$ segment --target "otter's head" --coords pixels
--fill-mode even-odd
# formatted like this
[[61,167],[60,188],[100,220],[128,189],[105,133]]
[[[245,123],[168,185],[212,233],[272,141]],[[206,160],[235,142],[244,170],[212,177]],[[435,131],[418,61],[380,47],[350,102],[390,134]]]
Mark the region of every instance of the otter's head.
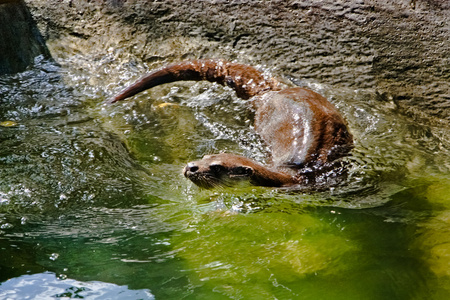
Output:
[[230,186],[247,181],[251,184],[252,176],[254,173],[254,167],[256,163],[249,159],[238,155],[223,153],[221,154],[209,155],[204,156],[202,160],[191,162],[187,164],[183,171],[184,176],[191,180],[195,184],[200,187],[207,189],[210,189],[215,187]]

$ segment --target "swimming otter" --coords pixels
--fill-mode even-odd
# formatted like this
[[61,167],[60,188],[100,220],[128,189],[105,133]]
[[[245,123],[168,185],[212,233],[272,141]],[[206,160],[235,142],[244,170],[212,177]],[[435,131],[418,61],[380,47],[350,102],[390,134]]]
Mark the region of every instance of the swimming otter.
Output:
[[335,160],[348,154],[353,146],[353,140],[345,121],[333,105],[320,95],[308,89],[297,87],[281,89],[281,84],[274,79],[264,77],[261,72],[250,66],[221,60],[206,59],[177,63],[152,72],[136,82],[108,101],[108,103],[113,103],[132,96],[142,91],[161,84],[184,80],[205,80],[229,86],[235,90],[238,97],[251,100],[251,105],[255,113],[254,122],[255,130],[270,148],[272,155],[271,167],[265,167],[250,159],[237,155],[227,154],[207,155],[202,160],[188,163],[183,172],[185,176],[200,187],[207,188],[232,184],[237,181],[247,181],[253,185],[279,187],[305,183],[305,173],[318,174],[323,170],[329,169]]
[[194,183],[199,186],[207,189],[220,186],[230,186],[243,181],[258,186],[269,186],[276,187],[292,185],[298,182],[292,176],[278,171],[273,171],[263,166],[248,158],[238,155],[226,153],[210,155],[204,156],[201,160],[188,163],[182,173]]

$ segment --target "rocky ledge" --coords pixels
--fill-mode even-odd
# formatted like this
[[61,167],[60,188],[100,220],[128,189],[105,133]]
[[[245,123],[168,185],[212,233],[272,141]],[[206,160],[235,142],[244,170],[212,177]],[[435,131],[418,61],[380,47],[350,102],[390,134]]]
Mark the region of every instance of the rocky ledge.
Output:
[[[105,47],[125,47],[146,61],[163,60],[170,56],[174,59],[209,57],[220,56],[253,64],[261,64],[275,69],[278,74],[328,84],[336,88],[374,89],[380,96],[380,101],[392,101],[405,113],[428,122],[449,124],[450,119],[450,3],[446,0],[355,0],[347,1],[325,0],[291,0],[257,1],[253,0],[155,1],[120,0],[86,1],[52,0],[26,0],[27,4],[46,39],[54,40],[70,37],[88,43],[96,43]],[[152,52],[152,45],[173,38],[201,40],[188,51],[176,53],[169,51]]]

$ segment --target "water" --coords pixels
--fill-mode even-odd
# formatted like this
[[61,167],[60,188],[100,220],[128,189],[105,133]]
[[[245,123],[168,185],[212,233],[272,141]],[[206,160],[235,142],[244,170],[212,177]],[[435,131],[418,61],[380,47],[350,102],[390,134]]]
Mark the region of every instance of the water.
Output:
[[105,99],[146,72],[167,62],[142,62],[123,49],[82,50],[51,44],[53,54],[59,64],[37,59],[36,64],[25,73],[0,77],[0,122],[11,121],[0,128],[0,298],[21,299],[34,295],[39,299],[117,296],[117,299],[294,299],[447,299],[450,291],[450,239],[449,128],[433,119],[416,120],[397,110],[395,101],[372,90],[337,90],[323,84],[293,80],[297,84],[306,85],[329,98],[345,116],[355,137],[355,150],[349,159],[350,177],[340,186],[324,191],[294,191],[263,188],[239,188],[211,191],[201,191],[180,175],[184,164],[205,154],[226,150],[264,161],[267,150],[252,130],[245,101],[236,98],[231,90],[214,84],[185,82],[157,87],[128,101],[109,106],[101,104]]

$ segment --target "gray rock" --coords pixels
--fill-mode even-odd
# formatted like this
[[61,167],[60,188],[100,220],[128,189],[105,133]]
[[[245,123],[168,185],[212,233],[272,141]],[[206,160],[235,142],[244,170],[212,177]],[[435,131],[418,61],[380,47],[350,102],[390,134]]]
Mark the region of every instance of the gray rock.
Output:
[[25,70],[27,66],[33,63],[36,56],[42,55],[49,58],[49,53],[33,19],[25,4],[22,0],[5,0],[0,2],[0,74],[7,74],[19,72]]
[[[130,52],[148,62],[163,60],[176,60],[188,58],[221,57],[253,64],[261,64],[269,68],[277,75],[309,80],[328,84],[335,88],[373,89],[380,94],[380,100],[394,100],[398,107],[405,113],[437,123],[450,123],[450,2],[443,0],[405,0],[401,1],[369,0],[335,1],[291,0],[258,1],[252,0],[181,1],[177,0],[148,1],[105,0],[96,2],[59,0],[27,0],[28,5],[47,39],[62,39],[67,36],[80,39],[84,47],[88,44],[97,47],[118,47]],[[179,45],[184,50],[162,49],[154,45],[165,43],[168,39],[197,40],[194,46]]]

